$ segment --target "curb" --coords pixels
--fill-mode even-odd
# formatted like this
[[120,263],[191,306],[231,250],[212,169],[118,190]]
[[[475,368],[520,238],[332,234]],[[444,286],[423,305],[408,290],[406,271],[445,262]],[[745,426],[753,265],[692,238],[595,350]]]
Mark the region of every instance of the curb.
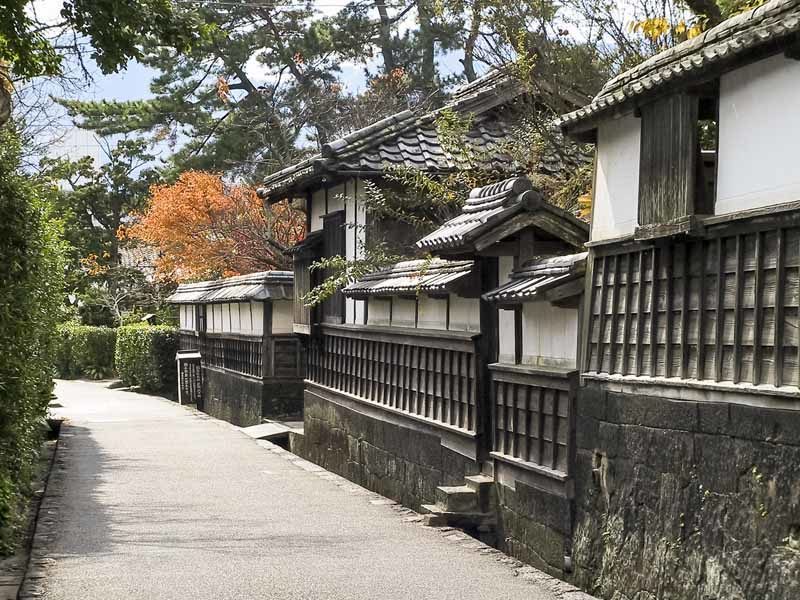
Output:
[[40,481],[41,488],[33,493],[29,501],[30,512],[28,519],[26,539],[16,554],[20,559],[15,561],[13,557],[9,560],[7,569],[0,573],[0,600],[18,600],[25,597],[22,591],[31,568],[42,509],[57,456],[60,443],[60,434],[51,443],[43,442],[43,454],[46,462],[44,466],[45,471]]

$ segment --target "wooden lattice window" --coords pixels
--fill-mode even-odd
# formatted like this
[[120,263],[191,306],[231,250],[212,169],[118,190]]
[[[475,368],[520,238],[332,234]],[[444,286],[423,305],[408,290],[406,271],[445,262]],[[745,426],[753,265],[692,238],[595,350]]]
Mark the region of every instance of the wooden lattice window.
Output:
[[550,377],[542,374],[530,375],[498,366],[492,371],[494,406],[494,421],[493,456],[540,467],[566,475],[569,470],[572,430],[572,401],[574,394],[574,372]]
[[723,382],[798,386],[800,382],[800,344],[798,310],[800,303],[800,228],[792,227],[722,234],[707,239],[646,247],[593,258],[586,372]]

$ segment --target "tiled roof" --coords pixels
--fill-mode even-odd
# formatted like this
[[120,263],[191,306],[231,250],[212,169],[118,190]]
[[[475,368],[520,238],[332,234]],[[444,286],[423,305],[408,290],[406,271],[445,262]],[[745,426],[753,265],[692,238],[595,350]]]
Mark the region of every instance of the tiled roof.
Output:
[[646,95],[655,93],[669,85],[680,85],[699,79],[713,69],[733,67],[745,54],[760,50],[777,52],[784,46],[795,41],[794,37],[800,30],[800,0],[773,0],[754,9],[735,16],[698,36],[654,56],[609,81],[591,103],[560,118],[558,124],[567,130],[575,130],[580,125],[602,114]]
[[302,255],[306,254],[310,255],[314,255],[316,250],[323,242],[323,230],[317,230],[306,234],[305,238],[293,246],[287,249],[285,253],[289,255]]
[[502,304],[512,304],[539,299],[544,292],[584,276],[587,253],[583,252],[576,254],[533,259],[511,273],[510,281],[487,293],[483,296],[487,301]]
[[155,263],[159,256],[159,252],[157,248],[144,244],[126,244],[119,247],[119,253],[120,265],[127,268],[144,269],[150,269],[154,268]]
[[289,271],[266,271],[216,280],[179,285],[177,289],[167,300],[174,304],[187,304],[259,300],[293,300],[293,273]]
[[[573,215],[543,200],[540,193],[534,190],[532,184],[527,178],[517,177],[472,190],[464,206],[460,215],[446,222],[436,230],[417,242],[417,247],[431,251],[462,251],[466,252],[474,250],[471,246],[474,241],[495,227],[506,223],[514,216],[526,211],[533,212],[540,211],[549,213],[576,232],[577,237],[588,238],[588,226]],[[509,230],[509,235],[515,232]]]
[[493,72],[457,90],[451,101],[443,108],[421,114],[411,110],[402,111],[322,146],[322,152],[267,177],[259,191],[261,198],[276,199],[300,185],[305,185],[330,173],[351,172],[361,174],[375,174],[394,166],[410,167],[436,173],[453,171],[467,166],[463,158],[454,155],[441,145],[436,129],[436,120],[444,110],[451,110],[460,115],[473,115],[472,127],[466,137],[473,150],[487,160],[486,166],[509,170],[514,168],[512,159],[503,151],[502,144],[511,134],[514,124],[510,120],[510,111],[500,109],[524,93],[522,86],[504,73]]
[[440,259],[427,260],[426,259],[400,262],[389,268],[367,275],[360,280],[349,285],[342,290],[344,295],[350,297],[387,296],[402,294],[433,293],[449,292],[454,284],[463,282],[472,272],[473,261],[451,261]]

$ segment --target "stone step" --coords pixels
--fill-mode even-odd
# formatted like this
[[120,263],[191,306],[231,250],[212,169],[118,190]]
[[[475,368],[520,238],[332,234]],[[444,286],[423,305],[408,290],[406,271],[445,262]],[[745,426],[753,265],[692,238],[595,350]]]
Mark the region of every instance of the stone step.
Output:
[[480,512],[479,501],[479,496],[477,492],[469,486],[463,485],[461,486],[439,486],[436,490],[436,503],[442,510],[442,512],[465,513],[473,513]]
[[474,490],[478,497],[478,507],[483,512],[490,512],[494,510],[496,504],[494,478],[486,475],[473,475],[465,477],[465,485]]
[[465,485],[476,491],[480,491],[484,486],[490,486],[494,484],[494,479],[487,475],[479,474],[481,475],[473,475],[465,477]]

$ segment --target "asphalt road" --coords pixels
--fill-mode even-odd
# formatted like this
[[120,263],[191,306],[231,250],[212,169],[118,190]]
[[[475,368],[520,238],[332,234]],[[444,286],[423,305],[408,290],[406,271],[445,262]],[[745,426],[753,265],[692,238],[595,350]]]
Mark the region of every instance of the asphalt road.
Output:
[[551,600],[560,595],[528,568],[520,571],[471,539],[424,526],[385,500],[293,456],[250,439],[231,426],[159,398],[108,389],[104,383],[58,382],[56,390],[61,407],[53,411],[70,419],[62,432],[58,475],[51,479],[49,516],[55,525],[52,539],[47,545],[48,566],[44,580],[44,597],[50,600],[173,599],[212,600],[233,599],[506,599]]

